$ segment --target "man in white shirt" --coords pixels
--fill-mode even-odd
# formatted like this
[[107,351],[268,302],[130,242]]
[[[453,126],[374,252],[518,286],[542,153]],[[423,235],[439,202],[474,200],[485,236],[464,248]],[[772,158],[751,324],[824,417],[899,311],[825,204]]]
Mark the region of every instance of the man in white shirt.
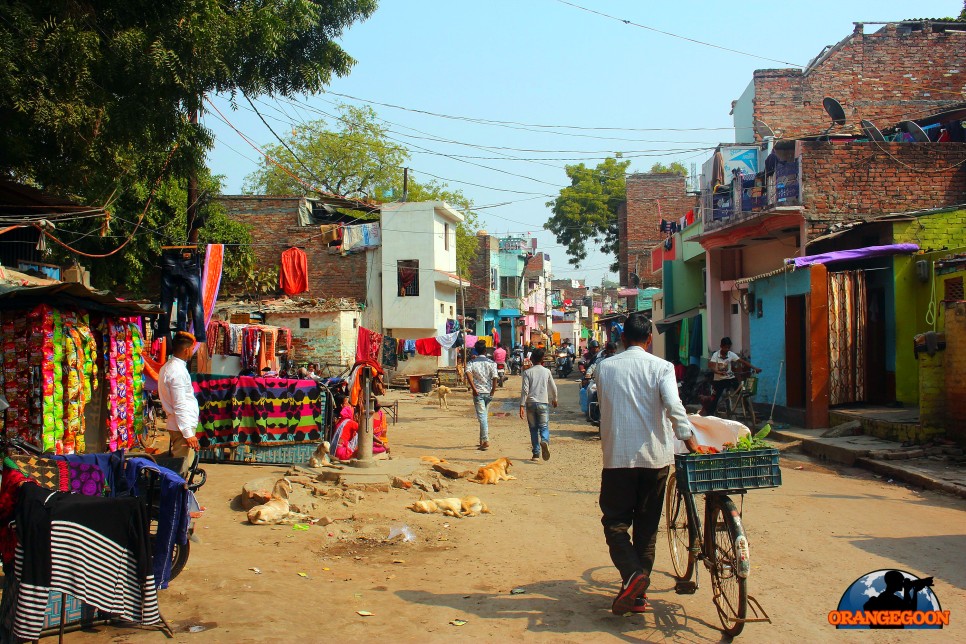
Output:
[[477,355],[468,361],[465,371],[468,383],[473,394],[474,405],[480,427],[479,450],[485,451],[489,448],[488,433],[488,407],[492,399],[492,393],[498,384],[498,375],[495,361],[486,356],[486,343],[480,339],[474,346]]
[[177,332],[172,345],[172,354],[159,371],[158,380],[158,391],[162,406],[167,415],[167,427],[170,439],[170,452],[172,457],[183,457],[188,468],[194,457],[194,452],[199,449],[199,443],[195,435],[199,419],[199,408],[187,367],[195,345],[195,337],[185,332]]
[[743,365],[757,373],[761,373],[761,370],[731,351],[732,343],[730,337],[723,337],[720,344],[720,350],[713,353],[709,360],[709,367],[713,370],[714,378],[712,386],[714,394],[707,415],[712,415],[716,413],[720,398],[727,390],[734,389],[740,384],[734,373],[732,365],[737,363]]
[[[621,574],[623,584],[612,606],[612,613],[643,612],[649,607],[645,595],[654,561],[656,537],[663,504],[669,467],[674,460],[674,436],[684,441],[690,451],[697,451],[698,445],[679,396],[672,364],[647,352],[652,330],[651,321],[643,315],[633,314],[625,322],[622,338],[626,350],[599,363],[595,375],[600,412],[603,465],[599,503],[603,516],[601,520],[612,560]],[[633,528],[633,542],[629,532]]]

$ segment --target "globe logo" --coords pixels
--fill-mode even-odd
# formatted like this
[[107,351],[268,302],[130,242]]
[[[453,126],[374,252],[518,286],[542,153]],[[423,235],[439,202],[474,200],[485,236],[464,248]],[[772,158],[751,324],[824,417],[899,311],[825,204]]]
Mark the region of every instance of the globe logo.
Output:
[[842,596],[836,610],[830,612],[828,617],[829,623],[841,629],[863,629],[880,628],[903,629],[939,629],[949,623],[949,611],[943,611],[937,596],[932,589],[933,577],[920,578],[906,571],[891,569],[880,569],[864,575],[851,584]]

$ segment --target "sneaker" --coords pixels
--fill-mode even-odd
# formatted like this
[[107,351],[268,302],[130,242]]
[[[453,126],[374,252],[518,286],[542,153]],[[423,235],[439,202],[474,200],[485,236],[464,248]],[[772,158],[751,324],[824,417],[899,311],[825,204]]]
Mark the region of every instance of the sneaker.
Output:
[[489,449],[489,445],[488,441],[484,441],[479,445],[478,449],[481,451],[485,451]]
[[546,461],[550,459],[550,454],[549,445],[547,441],[541,441],[540,445],[541,449],[542,458]]
[[635,599],[633,607],[630,609],[632,613],[644,613],[651,608],[651,606],[648,600],[646,594],[641,596]]
[[530,459],[530,461],[536,462],[539,461],[540,457],[537,455],[532,455]]
[[625,583],[612,604],[612,612],[616,615],[621,616],[631,611],[635,604],[636,598],[643,596],[649,585],[649,577],[642,572],[635,572],[631,576]]

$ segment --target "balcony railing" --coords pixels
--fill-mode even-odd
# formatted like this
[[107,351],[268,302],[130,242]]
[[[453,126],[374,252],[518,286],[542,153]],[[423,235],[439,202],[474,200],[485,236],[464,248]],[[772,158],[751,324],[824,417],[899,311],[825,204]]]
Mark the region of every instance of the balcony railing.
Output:
[[500,307],[503,309],[512,309],[521,310],[521,298],[516,298],[502,297],[500,301],[501,303]]
[[800,161],[796,159],[790,162],[778,162],[773,172],[763,172],[753,176],[743,175],[734,178],[730,186],[720,187],[716,191],[706,190],[702,193],[702,207],[705,231],[723,228],[781,207],[801,205],[800,182]]

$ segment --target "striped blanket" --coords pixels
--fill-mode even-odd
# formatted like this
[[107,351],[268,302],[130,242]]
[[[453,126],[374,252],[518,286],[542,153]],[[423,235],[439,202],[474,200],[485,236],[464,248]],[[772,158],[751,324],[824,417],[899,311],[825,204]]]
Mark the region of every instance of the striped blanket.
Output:
[[315,381],[253,377],[228,377],[217,375],[194,374],[192,378],[200,412],[197,437],[202,447],[222,446],[227,447],[243,444],[286,443],[321,440],[325,419],[325,396]]

